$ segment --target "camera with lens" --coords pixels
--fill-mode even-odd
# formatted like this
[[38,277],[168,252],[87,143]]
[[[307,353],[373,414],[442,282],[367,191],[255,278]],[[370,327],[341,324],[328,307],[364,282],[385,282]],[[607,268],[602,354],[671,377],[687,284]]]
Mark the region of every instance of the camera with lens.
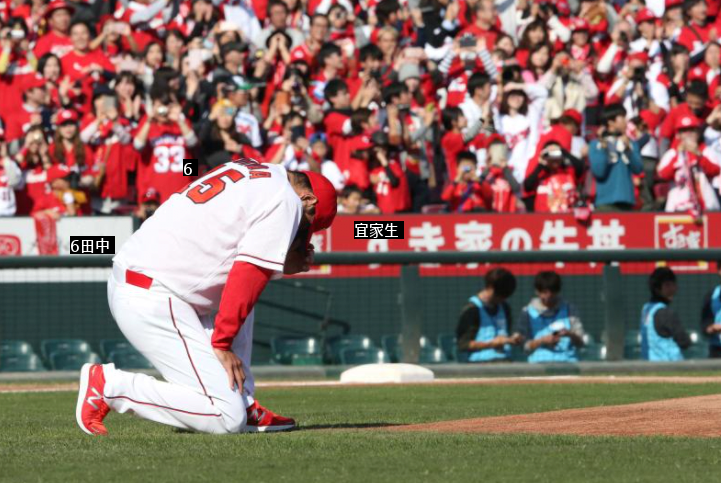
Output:
[[157,109],[157,111],[158,115],[163,116],[167,116],[169,112],[169,110],[168,106],[162,105]]
[[646,75],[645,68],[643,67],[636,67],[633,69],[632,76],[632,81],[637,82],[641,83],[645,81]]
[[460,42],[460,48],[475,47],[476,45],[476,39],[474,35],[469,33],[466,33],[461,37]]

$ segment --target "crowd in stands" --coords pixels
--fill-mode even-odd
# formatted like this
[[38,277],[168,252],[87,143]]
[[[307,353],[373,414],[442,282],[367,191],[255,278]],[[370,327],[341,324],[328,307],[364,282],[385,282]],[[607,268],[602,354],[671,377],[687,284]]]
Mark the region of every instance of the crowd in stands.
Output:
[[0,158],[0,216],[44,214],[51,217],[126,213],[147,208],[149,213],[194,178],[183,175],[183,159],[198,158],[202,172],[240,157],[323,173],[337,187],[341,213],[458,212],[563,212],[653,210],[693,213],[719,209],[721,150],[721,0],[518,0],[502,2],[487,0],[87,0],[83,2],[10,0],[0,5]]
[[[456,330],[458,360],[466,362],[506,362],[511,360],[514,346],[523,352],[529,363],[570,363],[579,361],[579,351],[586,343],[586,336],[577,308],[561,296],[562,279],[555,271],[540,271],[534,279],[535,295],[523,309],[517,320],[513,320],[508,300],[516,290],[516,278],[509,270],[500,267],[488,271],[484,278],[484,288],[469,298],[469,302],[461,312]],[[678,289],[676,274],[670,267],[658,267],[648,277],[649,300],[640,309],[640,322],[638,326],[640,359],[656,362],[671,362],[685,360],[684,351],[692,345],[692,338],[681,318],[671,306]],[[701,312],[700,331],[709,349],[704,357],[721,358],[721,285],[717,285],[705,295]],[[721,277],[721,260],[715,267]]]

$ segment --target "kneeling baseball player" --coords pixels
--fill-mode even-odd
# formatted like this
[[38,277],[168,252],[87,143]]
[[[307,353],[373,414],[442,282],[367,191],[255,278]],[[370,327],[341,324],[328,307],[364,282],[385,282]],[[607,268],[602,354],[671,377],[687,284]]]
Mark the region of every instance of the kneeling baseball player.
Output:
[[313,258],[313,247],[309,242],[312,233],[330,227],[336,213],[336,191],[324,176],[311,172],[286,171],[282,166],[261,164],[247,158],[223,164],[170,197],[123,246],[113,260],[113,270],[107,286],[110,311],[127,340],[151,362],[167,383],[146,375],[117,370],[113,364],[83,366],[75,417],[81,429],[90,435],[107,435],[103,421],[110,410],[135,413],[141,418],[188,430],[215,434],[291,430],[296,422],[267,410],[254,399],[254,381],[250,369],[254,313],[253,308],[269,280],[308,270]]

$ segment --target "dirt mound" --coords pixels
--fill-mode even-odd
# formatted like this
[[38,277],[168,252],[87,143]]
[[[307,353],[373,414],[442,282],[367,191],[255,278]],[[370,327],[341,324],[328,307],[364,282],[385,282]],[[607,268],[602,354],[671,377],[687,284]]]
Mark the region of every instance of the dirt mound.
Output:
[[651,436],[656,435],[702,437],[721,437],[721,395],[712,395],[615,406],[597,407],[508,416],[459,420],[388,428],[392,431],[421,431],[459,433],[520,433],[630,436]]

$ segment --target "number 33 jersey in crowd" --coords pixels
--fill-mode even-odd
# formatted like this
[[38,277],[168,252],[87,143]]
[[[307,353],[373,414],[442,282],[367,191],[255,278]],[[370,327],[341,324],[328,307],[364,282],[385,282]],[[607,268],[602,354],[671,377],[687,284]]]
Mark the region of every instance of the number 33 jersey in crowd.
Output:
[[[177,123],[169,123],[165,124],[152,121],[148,134],[146,147],[141,152],[141,161],[138,166],[138,195],[142,197],[151,187],[158,191],[161,203],[168,199],[172,194],[195,178],[184,177],[182,171],[183,159],[193,157],[188,149],[186,141]],[[140,122],[137,131],[139,131],[147,121],[147,118]],[[192,128],[187,119],[180,122],[185,122]]]
[[274,271],[273,278],[281,278],[286,254],[302,219],[302,202],[287,179],[287,171],[280,165],[260,164],[252,160],[241,160],[227,163],[218,167],[174,194],[131,237],[122,247],[113,260],[124,269],[130,269],[144,274],[159,282],[195,308],[200,316],[218,310],[222,291],[234,261],[243,261]]

